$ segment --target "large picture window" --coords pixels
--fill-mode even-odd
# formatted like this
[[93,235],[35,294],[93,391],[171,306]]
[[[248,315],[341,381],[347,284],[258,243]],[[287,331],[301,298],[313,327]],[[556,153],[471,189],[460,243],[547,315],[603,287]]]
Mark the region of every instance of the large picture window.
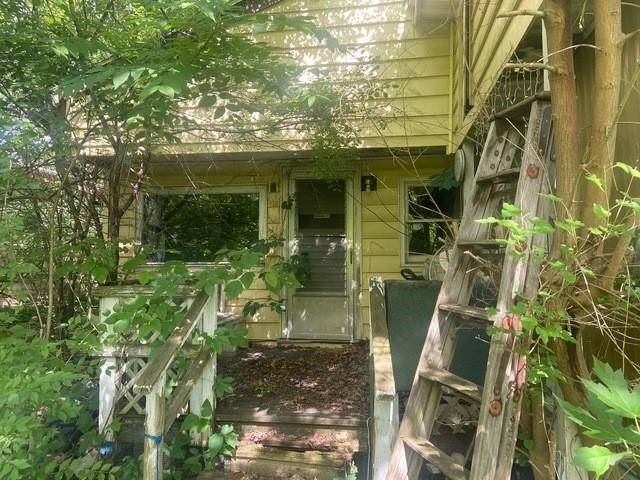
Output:
[[426,258],[437,253],[444,245],[443,240],[452,237],[451,222],[455,222],[460,213],[460,195],[459,188],[455,186],[446,188],[430,185],[430,179],[413,179],[402,182],[403,238],[402,247],[405,264],[414,264],[424,262]]
[[250,246],[264,236],[263,208],[265,192],[256,187],[237,187],[193,192],[181,190],[145,193],[143,210],[142,243],[150,250],[149,261],[158,262],[177,259],[189,262],[213,262],[217,251],[224,249],[238,249]]

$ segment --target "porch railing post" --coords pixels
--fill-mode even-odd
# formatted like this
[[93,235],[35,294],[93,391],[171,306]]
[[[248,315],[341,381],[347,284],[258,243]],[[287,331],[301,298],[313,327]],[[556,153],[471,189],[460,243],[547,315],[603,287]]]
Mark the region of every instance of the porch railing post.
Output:
[[[212,408],[215,409],[215,396],[213,392],[213,388],[216,368],[216,356],[214,355],[204,369],[202,374],[195,384],[191,392],[190,399],[190,412],[197,415],[202,414],[202,406],[204,402],[208,400]],[[200,328],[202,332],[213,335],[217,327],[217,316],[219,295],[219,291],[217,288],[204,306],[201,321]],[[193,444],[206,448],[211,431],[211,426],[199,431],[194,428],[191,429],[190,434]]]
[[166,370],[158,378],[150,392],[146,396],[146,409],[144,439],[144,452],[143,475],[144,480],[161,480],[163,472],[164,416],[165,418],[165,402],[164,393],[166,381]]
[[373,422],[372,443],[373,452],[371,460],[373,476],[373,480],[382,480],[386,479],[392,449],[399,426],[399,399],[396,391],[387,323],[387,314],[384,287],[384,283],[381,277],[372,277],[369,284],[370,300],[370,350],[372,369]]
[[[104,435],[105,441],[114,441],[114,436],[110,426],[113,421],[115,412],[115,405],[118,393],[117,386],[117,377],[118,377],[116,356],[103,357],[101,364],[99,383],[99,405],[98,422],[99,432]],[[100,321],[103,322],[106,316],[106,312],[111,312],[118,301],[116,297],[102,297],[100,300]],[[108,335],[111,331],[111,326],[107,326],[107,330],[104,335]]]

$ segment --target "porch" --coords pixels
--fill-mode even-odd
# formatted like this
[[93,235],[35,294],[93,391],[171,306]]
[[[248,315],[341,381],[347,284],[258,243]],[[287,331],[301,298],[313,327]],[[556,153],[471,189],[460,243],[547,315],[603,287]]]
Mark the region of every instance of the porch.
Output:
[[[101,352],[99,428],[107,440],[103,447],[115,451],[125,445],[134,455],[144,444],[144,477],[157,479],[167,468],[166,447],[183,427],[182,422],[190,412],[209,419],[206,428],[190,428],[191,444],[205,449],[216,425],[233,425],[239,437],[234,457],[215,469],[203,472],[199,478],[270,478],[331,479],[348,471],[351,464],[358,461],[364,479],[368,469],[369,369],[369,347],[367,342],[326,344],[302,342],[282,342],[260,343],[235,351],[216,350],[205,346],[203,332],[215,335],[224,323],[235,319],[221,310],[220,288],[209,294],[186,287],[162,301],[182,309],[184,316],[165,336],[154,331],[145,336],[133,336],[128,340],[119,318],[131,315],[124,305],[154,295],[150,289],[138,286],[104,288],[101,292],[101,319],[105,326],[105,343]],[[214,391],[215,380],[233,376],[236,385],[233,393],[216,402]],[[114,344],[110,335],[120,335],[120,343]]]

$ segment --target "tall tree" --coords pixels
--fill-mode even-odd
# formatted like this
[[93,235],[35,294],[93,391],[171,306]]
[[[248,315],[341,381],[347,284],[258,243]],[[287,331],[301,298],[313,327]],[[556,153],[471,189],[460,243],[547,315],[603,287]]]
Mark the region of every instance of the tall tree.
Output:
[[[299,72],[281,51],[251,39],[252,30],[296,28],[335,46],[331,37],[305,18],[252,13],[232,0],[140,1],[99,0],[94,2],[66,0],[1,0],[0,5],[0,123],[3,131],[0,144],[6,162],[12,161],[12,169],[26,171],[32,178],[45,179],[43,196],[24,195],[43,229],[44,250],[52,252],[48,260],[49,273],[55,268],[54,243],[84,244],[79,255],[86,256],[96,244],[86,240],[93,236],[111,248],[110,262],[105,258],[109,281],[116,280],[121,219],[136,197],[147,173],[149,160],[158,146],[177,145],[189,136],[203,142],[260,134],[302,122],[309,96],[295,81]],[[58,212],[64,212],[64,226],[53,228]],[[7,188],[7,199],[17,198],[16,188]]]

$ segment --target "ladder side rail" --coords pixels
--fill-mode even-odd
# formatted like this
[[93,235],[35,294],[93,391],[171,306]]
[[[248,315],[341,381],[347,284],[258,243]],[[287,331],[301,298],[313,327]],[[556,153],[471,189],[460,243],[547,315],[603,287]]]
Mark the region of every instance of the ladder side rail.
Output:
[[[503,354],[510,342],[508,334],[495,334],[492,339],[476,437],[470,480],[481,480],[491,478],[497,480],[509,479],[519,420],[521,394],[514,395],[518,380],[517,376],[523,366],[514,350],[510,354],[498,396],[493,388],[499,378]],[[550,156],[548,151],[542,158],[539,153],[540,139],[550,136],[551,111],[549,103],[535,102],[532,109],[515,204],[522,210],[521,219],[548,214],[548,200],[539,195],[549,191],[551,182],[547,165]],[[514,304],[518,293],[523,292],[526,296],[537,292],[540,263],[531,257],[531,249],[535,246],[546,246],[546,236],[538,234],[529,238],[526,245],[517,245],[526,255],[518,258],[510,254],[515,247],[509,244],[506,251],[497,307],[498,312],[493,318],[495,326],[502,327],[505,318]],[[488,406],[498,398],[501,403],[500,411],[491,413]]]
[[[466,303],[470,299],[473,276],[468,273],[474,267],[472,258],[455,246],[448,266],[429,327],[406,407],[405,412],[393,450],[388,472],[388,479],[403,479],[416,477],[422,463],[422,457],[404,445],[403,438],[408,437],[428,438],[431,432],[441,393],[439,388],[424,389],[419,387],[421,380],[419,372],[428,367],[441,367],[450,363],[455,345],[451,341],[442,343],[442,339],[453,339],[455,325],[439,312],[437,306],[442,303]],[[516,152],[513,138],[507,138],[509,124],[503,120],[496,120],[491,126],[475,179],[501,169],[510,168]],[[495,213],[497,200],[492,201],[490,187],[479,188],[477,184],[474,192],[466,202],[456,244],[459,238],[477,238],[482,235],[488,235],[490,227],[486,224],[477,223],[475,219],[485,217]],[[434,345],[442,345],[442,348],[434,348]]]
[[[526,205],[530,202],[532,211],[539,217],[547,220],[552,218],[553,203],[541,195],[553,192],[555,183],[555,164],[552,160],[553,152],[553,141],[551,104],[540,100],[541,129],[537,138],[538,142],[534,149],[529,149],[522,162],[525,168],[530,165],[537,167],[540,178],[537,190],[532,192],[522,189],[522,198],[515,205]],[[522,393],[521,389],[518,402],[508,402],[504,413],[505,417],[514,422],[503,422],[500,446],[497,457],[498,461],[495,479],[510,479],[521,411]],[[523,275],[521,290],[527,299],[535,295],[539,289],[539,275],[541,268],[541,260],[532,257],[534,251],[539,250],[549,251],[551,239],[550,235],[544,234],[534,234],[531,238],[526,250],[527,260],[529,269],[527,273]],[[526,381],[526,357],[515,354],[511,361],[509,376],[517,382]],[[528,348],[526,337],[522,337],[518,346],[522,348]],[[517,292],[514,288],[513,292],[514,296]],[[524,390],[525,385],[519,387]]]

